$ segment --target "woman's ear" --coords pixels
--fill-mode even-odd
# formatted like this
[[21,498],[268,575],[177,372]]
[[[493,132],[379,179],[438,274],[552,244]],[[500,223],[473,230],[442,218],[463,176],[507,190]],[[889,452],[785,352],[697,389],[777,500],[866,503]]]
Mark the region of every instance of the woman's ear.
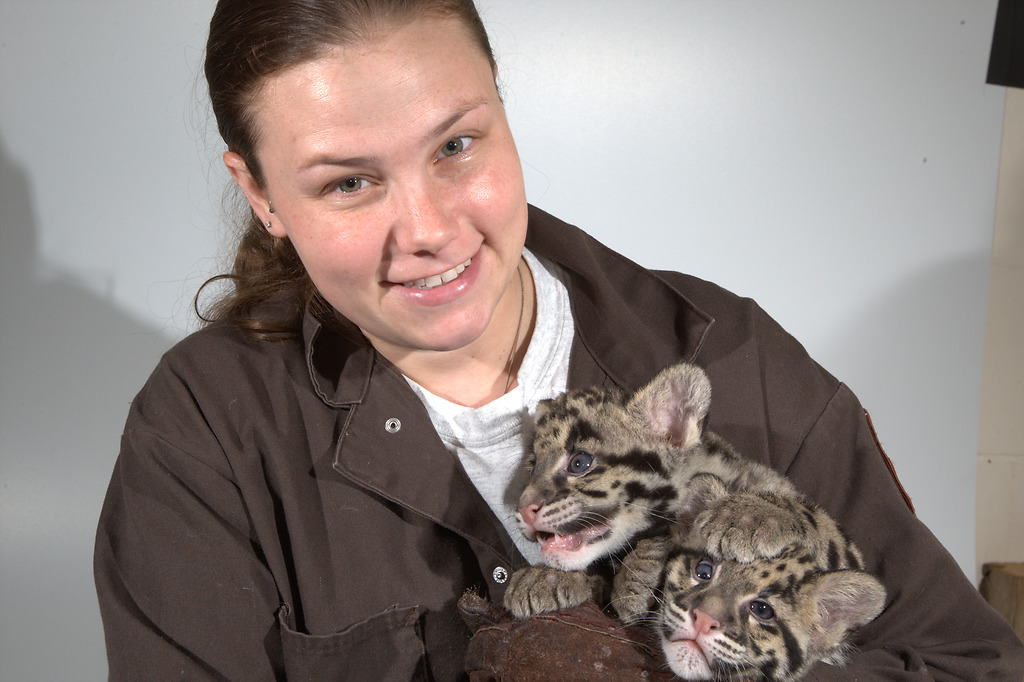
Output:
[[266,193],[253,176],[242,156],[236,152],[228,151],[223,156],[223,161],[232,177],[244,193],[251,208],[258,219],[262,221],[269,233],[274,237],[283,238],[287,235],[279,220],[275,220]]

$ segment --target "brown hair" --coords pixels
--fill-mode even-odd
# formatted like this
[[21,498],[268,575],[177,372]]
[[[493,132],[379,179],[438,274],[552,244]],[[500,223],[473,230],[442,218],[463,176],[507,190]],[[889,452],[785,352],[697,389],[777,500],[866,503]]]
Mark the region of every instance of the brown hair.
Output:
[[[268,78],[286,68],[318,58],[334,47],[370,40],[376,32],[410,23],[426,16],[451,17],[461,20],[481,51],[495,64],[487,33],[472,0],[219,0],[211,21],[204,68],[213,110],[220,134],[229,150],[239,154],[260,187],[266,183],[256,152],[259,136],[254,114],[255,101]],[[263,339],[298,334],[303,314],[307,306],[325,324],[347,326],[316,289],[289,240],[274,238],[250,209],[238,244],[232,271],[205,282],[194,302],[197,313],[205,322],[222,321],[231,323]],[[209,283],[228,280],[234,286],[201,312],[198,298]]]

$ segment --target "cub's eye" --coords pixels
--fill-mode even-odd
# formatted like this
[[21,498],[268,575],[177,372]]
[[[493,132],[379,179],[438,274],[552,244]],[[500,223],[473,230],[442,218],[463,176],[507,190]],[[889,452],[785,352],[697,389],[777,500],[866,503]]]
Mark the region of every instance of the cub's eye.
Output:
[[450,157],[462,153],[469,144],[472,138],[468,137],[457,137],[446,142],[439,151],[438,158],[445,157]]
[[709,559],[703,559],[694,566],[693,573],[696,579],[703,582],[709,581],[713,577],[714,565]]
[[591,454],[584,451],[579,451],[570,458],[568,465],[568,472],[573,475],[582,475],[590,468],[595,458]]
[[765,601],[758,599],[752,601],[749,607],[752,614],[758,619],[764,621],[774,620],[775,614],[773,607]]

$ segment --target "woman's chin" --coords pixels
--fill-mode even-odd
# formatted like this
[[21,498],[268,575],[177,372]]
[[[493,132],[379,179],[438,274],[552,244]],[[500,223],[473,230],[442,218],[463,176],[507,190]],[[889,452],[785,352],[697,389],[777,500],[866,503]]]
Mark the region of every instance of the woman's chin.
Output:
[[364,334],[375,348],[388,358],[393,353],[413,353],[421,351],[437,352],[441,353],[454,352],[464,349],[481,337],[486,327],[482,324],[456,320],[444,320],[428,325],[411,323],[406,329],[405,333],[395,334],[376,334],[370,330],[362,329]]

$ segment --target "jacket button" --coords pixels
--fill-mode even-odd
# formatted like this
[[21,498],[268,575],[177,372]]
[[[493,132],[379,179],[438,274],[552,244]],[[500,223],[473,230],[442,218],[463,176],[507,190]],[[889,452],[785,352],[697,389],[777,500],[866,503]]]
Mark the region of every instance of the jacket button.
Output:
[[397,433],[401,428],[401,423],[399,419],[395,418],[389,418],[385,423],[385,430],[389,433]]
[[493,570],[492,575],[493,578],[496,583],[501,584],[506,583],[509,577],[508,571],[502,566],[498,566]]

